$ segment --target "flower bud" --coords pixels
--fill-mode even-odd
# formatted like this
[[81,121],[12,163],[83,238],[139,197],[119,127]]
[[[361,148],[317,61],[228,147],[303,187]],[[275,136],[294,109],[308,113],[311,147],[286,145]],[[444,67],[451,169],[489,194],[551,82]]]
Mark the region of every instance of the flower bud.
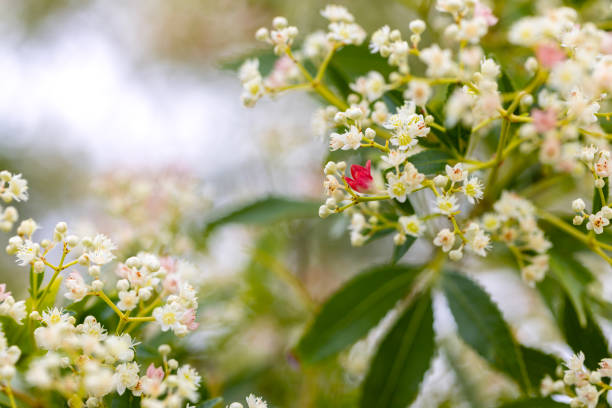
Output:
[[576,225],[581,225],[583,222],[583,217],[579,215],[576,215],[573,219],[573,224]]
[[269,33],[267,28],[263,27],[262,27],[258,29],[255,35],[256,40],[261,41],[268,41],[269,39]]
[[322,205],[319,207],[319,211],[318,213],[320,218],[326,218],[330,215],[330,211],[328,207],[326,205]]
[[158,347],[158,352],[163,356],[167,356],[171,351],[171,347],[167,344],[163,344]]
[[102,290],[104,286],[104,284],[101,280],[97,279],[91,283],[91,286],[92,290],[97,292]]
[[139,268],[143,265],[138,257],[131,257],[126,260],[126,265],[130,268]]
[[88,272],[91,276],[95,278],[99,276],[100,274],[100,266],[98,265],[92,265],[88,268]]
[[173,359],[170,359],[168,362],[168,367],[172,370],[173,370],[177,369],[179,365],[177,360]]
[[68,227],[66,222],[58,222],[55,227],[55,230],[60,233],[62,234],[66,232]]
[[76,247],[79,243],[79,238],[75,235],[70,235],[66,238],[66,242],[68,246],[72,248]]
[[527,71],[531,73],[534,73],[538,68],[538,64],[539,66],[537,59],[533,57],[529,57],[526,61],[524,66]]
[[325,166],[324,170],[324,174],[329,175],[333,175],[335,172],[336,174],[337,168],[336,163],[332,161],[329,161]]
[[605,181],[601,178],[597,178],[599,179],[596,179],[594,184],[596,188],[603,188],[605,184]]
[[355,120],[361,119],[363,116],[363,112],[360,108],[356,107],[351,107],[353,108],[349,108],[346,112],[346,114],[350,119]]
[[272,24],[273,27],[278,30],[279,29],[285,28],[288,24],[288,22],[286,18],[281,16],[278,16],[274,18]]
[[376,131],[370,128],[367,128],[364,133],[367,138],[372,139],[376,136]]
[[578,198],[572,202],[572,209],[576,212],[580,212],[584,211],[585,207],[585,203],[582,199]]
[[336,201],[333,197],[331,197],[326,200],[325,204],[330,210],[334,210],[337,206],[337,202]]
[[399,246],[405,243],[406,241],[406,237],[404,234],[398,233],[394,236],[393,240],[395,245],[398,246]]
[[129,281],[126,279],[121,279],[117,281],[116,286],[117,290],[120,291],[126,291],[129,289],[130,285]]
[[458,261],[462,259],[463,255],[461,248],[453,250],[452,249],[449,253],[449,258],[453,261]]
[[234,402],[229,405],[229,408],[243,408],[243,405],[241,403],[237,402]]
[[448,177],[444,175],[437,175],[433,180],[436,186],[442,188],[446,186],[448,182]]
[[35,310],[29,314],[29,317],[30,319],[40,321],[42,318],[39,312]]
[[343,172],[346,170],[346,162],[342,161],[337,163],[337,167],[338,171]]
[[420,34],[425,31],[426,26],[425,22],[422,20],[418,19],[413,21],[409,23],[409,29],[415,34]]

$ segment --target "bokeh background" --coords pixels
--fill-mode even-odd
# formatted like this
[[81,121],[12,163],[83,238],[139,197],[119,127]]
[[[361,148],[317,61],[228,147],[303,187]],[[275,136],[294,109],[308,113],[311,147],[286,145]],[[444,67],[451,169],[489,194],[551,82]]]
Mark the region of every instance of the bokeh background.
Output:
[[[326,141],[314,136],[309,123],[317,104],[305,94],[288,94],[280,100],[262,100],[254,111],[240,105],[241,86],[233,70],[237,61],[260,50],[252,35],[259,26],[268,25],[275,15],[284,15],[304,33],[325,25],[318,13],[325,1],[243,0],[24,0],[0,2],[0,168],[21,173],[30,181],[30,200],[18,207],[22,218],[34,217],[42,226],[41,234],[49,233],[57,221],[64,220],[78,231],[102,231],[121,244],[121,256],[140,250],[172,252],[192,262],[202,280],[200,331],[184,340],[188,359],[200,368],[211,395],[223,395],[227,401],[239,400],[251,392],[264,396],[274,407],[354,407],[359,376],[367,365],[360,354],[372,344],[365,343],[313,373],[295,361],[290,350],[318,303],[364,266],[388,259],[392,249],[387,239],[357,250],[350,248],[342,218],[322,223],[315,217],[269,228],[234,226],[215,229],[204,239],[203,225],[211,218],[239,203],[273,194],[315,201],[322,197],[321,168],[326,152]],[[381,1],[355,0],[337,2],[348,6],[368,33],[386,23],[407,33],[407,23],[416,17],[427,19],[433,12],[432,0]],[[24,271],[4,254],[0,254],[0,278],[20,293],[27,279]],[[496,14],[510,19],[521,8],[535,8],[532,2],[516,1],[510,9],[495,1]],[[527,318],[537,307],[527,301],[510,307],[514,320]],[[408,253],[408,261],[421,259],[429,248],[417,245]],[[531,326],[547,329],[538,322]]]

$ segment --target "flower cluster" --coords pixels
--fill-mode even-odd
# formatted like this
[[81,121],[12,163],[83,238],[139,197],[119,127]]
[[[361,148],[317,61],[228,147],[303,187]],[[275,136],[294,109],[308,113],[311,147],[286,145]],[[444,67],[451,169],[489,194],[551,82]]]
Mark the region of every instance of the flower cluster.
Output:
[[30,385],[43,390],[53,390],[63,395],[74,404],[77,400],[84,401],[88,407],[101,406],[103,397],[113,392],[121,395],[128,390],[135,396],[142,396],[142,406],[152,407],[165,406],[180,406],[186,400],[196,402],[198,398],[197,389],[201,379],[198,373],[188,365],[179,366],[176,360],[167,360],[166,357],[170,350],[166,344],[160,348],[166,369],[157,368],[151,363],[144,376],[140,376],[140,366],[135,360],[135,348],[137,344],[129,334],[112,335],[92,316],[87,316],[82,323],[77,325],[74,318],[60,309],[54,308],[40,314],[34,312],[33,318],[40,321],[41,325],[34,331],[37,347],[48,351],[44,356],[35,358],[31,363],[26,374],[26,380]]
[[[10,203],[13,201],[26,201],[28,198],[28,185],[27,180],[23,179],[21,174],[12,174],[5,170],[0,173],[0,198],[6,203]],[[9,206],[5,208],[0,207],[0,231],[7,232],[11,230],[14,224],[18,219],[18,213],[14,206]]]
[[572,356],[565,364],[567,369],[563,373],[563,378],[555,380],[548,376],[544,378],[540,386],[540,392],[545,396],[553,394],[567,396],[572,407],[580,407],[595,408],[601,395],[606,394],[609,402],[612,394],[608,392],[612,387],[601,380],[605,378],[612,378],[612,359],[605,358],[599,362],[599,369],[592,371],[586,368],[584,364],[585,356],[581,351],[577,354]]
[[[104,269],[115,260],[116,244],[102,233],[91,237],[72,234],[65,222],[57,223],[50,238],[38,241],[33,238],[39,226],[33,219],[22,220],[6,248],[7,253],[15,255],[18,264],[30,268],[31,297],[28,302],[15,300],[4,284],[0,285],[0,315],[13,318],[24,332],[31,331],[34,351],[29,357],[23,385],[32,390],[52,390],[65,398],[69,405],[93,407],[104,406],[103,398],[112,393],[122,395],[128,390],[140,399],[142,407],[180,407],[186,403],[198,401],[201,378],[195,369],[188,364],[181,365],[174,359],[167,360],[171,348],[165,344],[159,351],[163,358],[162,367],[149,366],[145,373],[141,373],[141,366],[135,359],[138,342],[132,333],[141,323],[157,321],[162,331],[172,330],[178,337],[196,329],[197,293],[190,281],[197,282],[198,271],[191,264],[168,257],[160,259],[153,254],[142,252],[117,265],[115,291],[107,295],[104,289],[110,281]],[[86,314],[80,323],[68,312],[54,306],[61,280],[64,274],[64,297],[74,303],[80,302],[88,297],[97,297],[120,318],[114,334],[109,334],[94,314]],[[10,381],[15,372],[15,365],[21,354],[19,347],[8,345],[4,333],[0,333],[0,378],[8,395],[12,398]],[[27,183],[18,176],[11,178],[17,187],[8,187],[16,199],[24,199]],[[53,273],[49,281],[43,285],[45,275],[50,269]],[[26,326],[22,322],[29,313],[30,320]],[[84,268],[86,273],[79,272],[78,268]]]
[[[357,78],[349,86],[353,92],[343,100],[322,82],[324,72],[335,51],[348,43],[323,43],[323,36],[315,34],[306,41],[309,51],[297,54],[314,56],[314,49],[321,50],[317,73],[314,79],[296,58],[291,61],[303,75],[292,88],[311,88],[331,104],[319,110],[313,120],[318,134],[329,133],[329,150],[374,151],[375,155],[361,153],[370,160],[348,166],[345,161],[326,163],[324,185],[326,201],[319,209],[319,215],[323,217],[346,211],[350,217],[350,237],[353,245],[362,245],[380,231],[395,230],[394,243],[401,246],[410,237],[430,236],[432,242],[455,261],[462,260],[464,249],[485,257],[493,240],[505,243],[516,257],[524,280],[530,285],[542,279],[548,267],[547,252],[551,245],[537,224],[535,206],[517,194],[505,192],[496,202],[496,191],[484,201],[487,191],[477,174],[491,167],[488,187],[492,188],[503,159],[522,144],[534,146],[540,145],[529,137],[531,128],[558,127],[557,120],[546,109],[555,97],[554,88],[548,89],[548,72],[535,61],[534,76],[524,90],[504,96],[498,85],[502,72],[500,65],[491,58],[486,58],[478,42],[497,21],[490,8],[478,1],[439,0],[435,8],[449,15],[454,19],[446,28],[445,35],[458,50],[441,48],[438,43],[420,49],[426,24],[420,20],[410,22],[411,41],[403,40],[400,32],[385,26],[371,34],[369,50],[388,59],[388,64],[395,69],[386,77],[375,70]],[[492,123],[499,119],[503,121],[498,149],[490,160],[482,161],[471,159],[446,146],[449,128],[472,127],[472,135],[492,129]],[[599,105],[576,89],[564,95],[565,101],[560,105],[571,121],[592,122]],[[447,158],[444,166],[433,171],[419,159],[433,145],[446,150],[457,159]],[[428,103],[442,84],[452,84],[450,95],[439,111],[444,113],[443,124],[430,112]],[[327,18],[353,25],[353,17],[341,6],[330,6],[321,13]],[[401,91],[405,100],[392,111],[383,98],[387,93]],[[411,55],[426,64],[425,77],[419,77],[411,73]],[[513,113],[533,104],[533,93],[541,85],[539,108],[520,114]],[[576,165],[576,145],[566,145],[564,154]],[[447,218],[446,225],[438,223],[434,232],[428,220],[436,217]],[[603,178],[604,158],[598,158],[592,169],[599,167]],[[427,196],[427,208],[411,205]],[[255,61],[246,61],[241,72],[253,69]],[[548,154],[547,146],[542,144],[541,155]],[[467,153],[478,150],[468,144]],[[522,124],[514,128],[517,134],[512,133],[512,123]],[[289,43],[285,55],[292,56]],[[569,163],[562,166],[569,171]]]
[[552,246],[545,236],[542,230],[538,227],[534,204],[512,192],[503,192],[501,197],[493,206],[494,211],[483,215],[480,221],[483,228],[497,241],[502,242],[510,248],[519,265],[523,279],[528,283],[533,285],[534,283],[542,280],[548,268],[549,257],[545,254]]

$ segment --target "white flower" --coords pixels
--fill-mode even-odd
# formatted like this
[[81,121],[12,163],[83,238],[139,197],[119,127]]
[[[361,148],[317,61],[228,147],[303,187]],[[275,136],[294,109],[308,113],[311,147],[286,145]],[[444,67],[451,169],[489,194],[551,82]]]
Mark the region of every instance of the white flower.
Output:
[[39,254],[40,249],[38,244],[32,242],[31,240],[27,239],[23,244],[18,247],[18,250],[16,255],[17,259],[17,263],[21,266],[28,265],[36,259]]
[[409,155],[405,152],[397,150],[390,150],[388,154],[381,157],[381,159],[385,162],[391,167],[397,167],[403,163],[405,162]]
[[369,45],[369,48],[372,53],[377,53],[390,42],[390,29],[387,24],[379,29],[374,32],[371,37],[371,41]]
[[499,65],[495,63],[492,59],[484,59],[481,63],[480,68],[481,66],[481,72],[483,76],[493,80],[498,76],[500,75],[501,70]]
[[83,278],[80,273],[76,272],[71,272],[68,276],[64,281],[66,288],[68,291],[64,296],[69,299],[77,302],[83,299],[87,294],[89,289]]
[[366,36],[366,32],[358,25],[354,23],[348,23],[340,21],[341,22],[332,22],[329,26],[329,31],[328,38],[339,43],[349,45],[347,44],[359,45],[363,42]]
[[87,249],[87,254],[90,261],[94,264],[99,265],[103,265],[108,263],[112,261],[115,257],[112,252],[117,248],[115,244],[109,238],[102,234],[96,235]]
[[166,331],[172,329],[173,331],[182,330],[184,325],[181,322],[182,314],[184,313],[184,309],[178,303],[172,302],[160,307],[158,307],[153,311],[153,315],[156,320],[161,326],[161,331]]
[[247,404],[248,408],[267,408],[267,404],[261,397],[257,397],[253,394],[250,394],[246,399]]
[[129,334],[124,334],[120,336],[108,336],[105,342],[106,349],[108,353],[107,359],[111,362],[117,361],[128,362],[134,360],[134,346],[135,344]]
[[451,51],[447,49],[442,49],[436,44],[434,44],[428,48],[422,50],[419,55],[420,58],[428,67],[425,74],[429,77],[441,77],[449,73],[455,69],[451,60]]
[[460,182],[466,180],[468,175],[468,171],[463,169],[463,163],[458,163],[452,167],[447,164],[445,168],[446,173],[450,180],[455,183]]
[[13,199],[17,201],[24,201],[28,199],[28,185],[27,180],[23,179],[21,174],[17,174],[12,176],[9,182],[8,191]]
[[134,290],[127,291],[119,291],[118,296],[120,300],[117,304],[117,307],[121,310],[132,310],[138,306],[139,298],[138,293]]
[[427,102],[431,96],[432,92],[430,85],[426,81],[413,79],[410,82],[407,90],[405,91],[404,96],[406,99],[413,100],[417,106],[426,106]]
[[178,368],[176,375],[176,379],[178,391],[179,395],[190,400],[192,402],[196,402],[198,399],[198,395],[197,390],[200,384],[201,377],[196,370],[187,364],[182,366]]
[[451,250],[455,242],[455,234],[446,228],[438,232],[437,237],[433,240],[433,244],[436,246],[442,247],[443,252],[447,252]]
[[469,202],[473,204],[475,201],[480,200],[483,196],[483,187],[480,181],[477,177],[472,177],[468,180],[465,180],[464,184],[462,188],[463,193],[467,196]]
[[595,214],[591,214],[588,218],[588,222],[586,226],[587,230],[593,230],[597,234],[603,233],[603,228],[611,223],[606,217],[604,217],[601,211]]
[[436,212],[446,215],[451,215],[456,212],[457,212],[459,208],[456,197],[453,195],[448,196],[444,195],[436,197]]
[[422,115],[415,113],[416,106],[414,102],[407,102],[393,115],[391,115],[383,125],[388,129],[393,130],[393,135],[390,140],[393,145],[398,146],[398,149],[403,151],[411,148],[417,144],[417,138],[428,136],[430,129],[426,124]]
[[102,397],[111,392],[114,385],[114,379],[113,372],[109,369],[91,361],[86,363],[85,372],[85,376],[83,383],[88,394],[94,397]]
[[415,237],[419,237],[423,233],[424,227],[423,223],[419,219],[415,214],[410,216],[403,216],[399,217],[398,222],[402,230],[405,234],[410,235]]
[[470,239],[469,244],[470,248],[477,254],[482,257],[486,256],[486,251],[490,246],[490,237],[482,231],[480,230],[475,233],[475,235]]
[[331,45],[328,40],[326,34],[322,31],[319,30],[312,33],[305,38],[303,48],[302,48],[305,56],[311,59],[318,58],[323,56],[327,54],[331,48]]
[[113,378],[118,394],[121,395],[125,392],[126,388],[131,389],[137,385],[140,379],[139,374],[139,366],[135,361],[130,363],[122,363],[115,367],[115,373]]
[[359,77],[354,84],[350,84],[350,88],[354,91],[360,94],[365,96],[369,101],[373,101],[381,97],[385,91],[385,80],[383,76],[379,72],[375,71],[370,71],[367,76]]
[[353,15],[343,6],[329,4],[320,12],[322,16],[332,22],[343,21],[343,22],[352,23],[354,19]]
[[396,199],[400,202],[405,202],[408,191],[408,187],[405,178],[403,175],[399,177],[393,173],[389,173],[387,176],[388,185],[387,186],[387,191],[390,197]]

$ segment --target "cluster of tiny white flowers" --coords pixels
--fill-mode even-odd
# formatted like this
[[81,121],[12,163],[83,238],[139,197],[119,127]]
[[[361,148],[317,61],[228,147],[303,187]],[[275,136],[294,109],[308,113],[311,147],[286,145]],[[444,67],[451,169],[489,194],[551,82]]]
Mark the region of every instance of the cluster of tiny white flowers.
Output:
[[494,240],[502,242],[510,248],[517,259],[524,281],[531,285],[543,279],[548,268],[549,258],[546,254],[552,245],[546,238],[543,231],[538,227],[535,209],[532,203],[514,193],[505,191],[493,207],[494,211],[483,215],[480,221],[482,228],[491,234]]
[[[567,7],[546,10],[543,15],[522,18],[513,25],[509,33],[509,42],[534,49],[536,56],[526,60],[525,68],[529,71],[544,73],[545,85],[537,96],[538,107],[531,109],[529,118],[519,131],[519,136],[525,140],[520,149],[525,153],[540,148],[540,159],[543,164],[551,165],[556,171],[582,174],[582,167],[578,165],[582,148],[594,144],[607,149],[608,145],[606,134],[598,123],[596,115],[600,109],[601,102],[607,98],[612,88],[612,35],[595,27],[592,23],[580,24],[575,10]],[[526,95],[520,102],[527,109],[534,101],[531,95]]]
[[[8,171],[4,170],[0,172],[0,198],[7,204],[13,201],[26,201],[28,198],[28,184],[26,179],[23,179],[21,174],[12,174]],[[7,232],[11,230],[14,224],[18,219],[18,211],[12,206],[8,206],[3,209],[0,205],[0,231]]]
[[604,378],[612,378],[612,359],[608,358],[602,359],[599,363],[599,369],[592,371],[586,368],[584,364],[585,356],[581,351],[577,354],[572,356],[565,364],[567,369],[562,372],[558,372],[559,377],[563,374],[562,379],[555,380],[547,375],[542,381],[540,387],[541,394],[545,396],[554,395],[560,395],[569,397],[571,407],[581,408],[580,407],[594,408],[597,406],[600,396],[607,394],[608,402],[612,395],[607,391],[611,388],[601,380]]
[[159,351],[163,358],[165,370],[152,364],[147,368],[145,376],[140,376],[140,365],[134,361],[136,341],[128,334],[112,335],[92,316],[87,316],[82,323],[77,325],[74,318],[60,309],[54,308],[43,312],[41,316],[36,312],[31,316],[42,324],[33,331],[37,346],[48,352],[43,356],[35,358],[30,364],[25,377],[29,385],[45,390],[54,390],[66,396],[69,401],[75,402],[75,398],[85,402],[88,407],[102,406],[102,397],[114,392],[121,396],[127,389],[135,396],[142,396],[142,406],[179,406],[186,400],[193,402],[198,400],[197,389],[201,379],[198,373],[188,365],[179,366],[176,360],[166,360],[170,349],[167,345],[161,346]]
[[25,300],[15,301],[10,291],[6,291],[6,284],[2,283],[0,286],[0,315],[10,317],[14,320],[19,324],[23,324],[22,322],[27,314]]

